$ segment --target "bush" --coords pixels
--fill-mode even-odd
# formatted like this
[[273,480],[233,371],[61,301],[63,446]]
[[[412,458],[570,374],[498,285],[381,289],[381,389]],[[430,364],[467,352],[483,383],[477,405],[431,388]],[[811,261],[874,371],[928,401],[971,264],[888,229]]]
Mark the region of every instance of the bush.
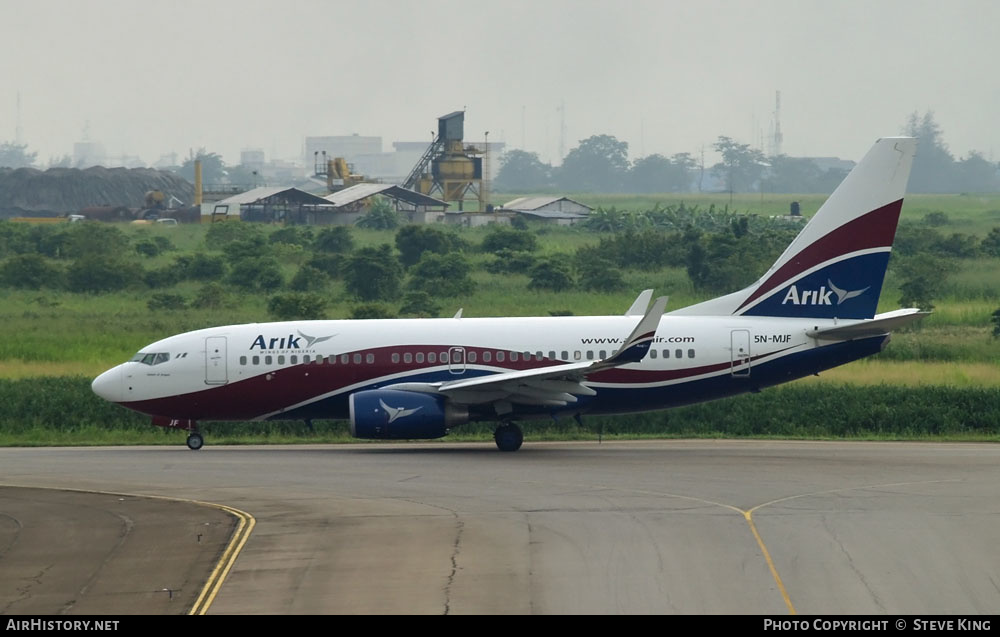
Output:
[[175,268],[171,266],[165,267],[147,271],[144,276],[144,280],[147,286],[154,289],[161,288],[170,287],[177,284],[182,278],[181,273]]
[[411,224],[403,227],[396,233],[395,242],[396,247],[400,254],[400,259],[404,266],[408,268],[416,264],[425,253],[443,254],[461,249],[463,241],[458,237],[437,227],[419,224]]
[[403,299],[403,303],[399,311],[400,315],[419,317],[437,317],[440,312],[440,305],[436,303],[428,293],[423,291],[411,291],[406,293]]
[[147,238],[139,241],[134,246],[135,250],[139,255],[150,258],[159,255],[162,251],[161,246],[151,239]]
[[60,267],[39,254],[22,254],[9,258],[0,268],[0,285],[13,288],[37,290],[43,288],[50,288],[54,289],[62,287],[64,274]]
[[469,277],[471,268],[467,260],[461,254],[453,253],[444,255],[427,253],[411,269],[410,287],[414,290],[423,291],[435,296],[451,297],[471,293],[474,287],[473,281]]
[[377,198],[367,213],[357,220],[356,225],[361,228],[383,230],[390,230],[399,226],[400,222],[399,215],[389,202],[381,198]]
[[580,267],[580,286],[587,290],[603,292],[612,292],[624,290],[626,285],[622,273],[611,262],[604,260],[592,260]]
[[199,289],[191,303],[191,308],[206,309],[216,309],[230,305],[230,298],[225,288],[219,283],[215,282],[211,282]]
[[285,282],[278,262],[271,257],[256,257],[254,258],[245,258],[233,263],[232,268],[226,280],[233,285],[247,291],[271,291],[281,287]]
[[504,249],[497,251],[495,259],[487,263],[485,267],[486,271],[496,274],[527,274],[536,263],[536,258],[531,253],[525,252],[515,252]]
[[71,258],[78,258],[86,256],[99,256],[124,255],[129,245],[129,237],[116,226],[94,222],[92,223],[70,224],[71,228],[68,232],[68,238],[62,251],[63,256]]
[[380,304],[364,304],[355,307],[352,311],[350,319],[377,319],[394,318],[394,315],[384,306]]
[[293,290],[303,292],[319,292],[325,290],[328,286],[330,282],[330,276],[326,273],[313,267],[308,265],[303,265],[298,271],[291,280],[289,286]]
[[539,248],[536,236],[529,231],[497,226],[485,237],[480,247],[483,252],[497,254],[501,251],[506,250],[512,252],[534,252]]
[[331,278],[335,279],[341,277],[343,268],[346,260],[344,255],[332,253],[315,254],[306,261],[303,267],[310,267],[325,273]]
[[573,286],[573,279],[570,267],[565,259],[555,258],[549,258],[538,263],[531,270],[531,280],[528,285],[529,289],[553,291],[555,292],[567,290]]
[[67,286],[70,291],[99,293],[121,290],[138,282],[144,274],[142,268],[138,264],[126,262],[113,256],[98,254],[92,254],[77,259],[67,273]]
[[351,251],[354,247],[354,241],[350,232],[350,228],[346,226],[328,226],[319,231],[313,243],[313,247],[317,252],[332,253],[346,253]]
[[152,295],[147,304],[148,309],[152,311],[173,310],[184,309],[186,306],[186,302],[183,296],[177,294],[157,293]]
[[287,226],[274,231],[270,235],[268,240],[272,243],[281,243],[300,246],[310,246],[314,240],[312,229],[308,226]]
[[305,320],[324,319],[327,305],[326,297],[312,293],[290,292],[272,296],[268,301],[267,307],[270,315],[277,320]]
[[260,225],[254,223],[226,221],[222,222],[211,223],[205,235],[205,243],[209,249],[220,249],[232,242],[240,240],[247,240],[256,237],[262,237],[264,233]]
[[402,274],[402,269],[399,263],[394,257],[388,243],[377,247],[360,248],[346,260],[344,271],[345,285],[349,293],[364,301],[393,300],[399,296]]

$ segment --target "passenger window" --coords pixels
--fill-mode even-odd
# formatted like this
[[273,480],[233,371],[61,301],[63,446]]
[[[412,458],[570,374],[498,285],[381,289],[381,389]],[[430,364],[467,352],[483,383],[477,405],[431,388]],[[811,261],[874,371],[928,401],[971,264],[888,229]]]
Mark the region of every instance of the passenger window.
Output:
[[285,362],[285,356],[283,355],[278,355],[277,360],[278,365],[283,365]]
[[423,352],[419,352],[415,354],[415,359],[416,363],[420,364],[424,363],[425,359],[425,355]]
[[526,361],[526,362],[531,360],[531,352],[526,351],[524,352],[523,353],[524,361]]
[[273,363],[273,359],[271,355],[266,355],[264,360],[266,365],[270,365]]
[[492,353],[489,351],[484,351],[483,354],[483,361],[484,363],[488,363],[492,361]]
[[516,362],[520,359],[519,358],[518,352],[511,352],[510,355],[510,361],[512,362]]
[[393,352],[391,356],[391,362],[395,364],[400,362],[400,357],[399,353],[398,353]]
[[348,364],[350,361],[350,356],[347,354],[342,354],[340,358],[340,363],[343,364]]
[[[305,364],[309,364],[312,360],[310,355],[303,355],[303,363]],[[293,356],[293,364],[295,361],[296,356]],[[317,357],[316,361],[318,361],[322,358],[321,357]]]
[[606,358],[606,351],[604,350],[600,350],[599,355],[602,360]]
[[650,358],[655,359],[657,358],[657,351],[654,349],[650,349],[650,350],[649,354]]
[[477,362],[477,353],[473,351],[472,352],[468,352],[467,356],[469,363],[473,363]]
[[574,360],[578,360],[577,361],[581,360],[581,351],[577,350],[578,351],[574,351]]
[[592,350],[588,350],[586,354],[587,361],[588,360],[593,360],[594,358],[594,353]]
[[245,356],[241,356],[239,360],[240,364],[245,366],[247,363],[247,357]]
[[252,364],[255,366],[260,364],[260,357],[256,355],[255,354],[252,358]]
[[548,354],[549,359],[555,360],[556,358],[556,352],[551,350],[550,350]]
[[460,350],[456,350],[452,352],[452,363],[461,363],[462,361],[462,353]]
[[496,361],[499,362],[505,362],[505,352],[501,351],[498,351],[496,355]]
[[677,358],[682,358],[683,356],[683,351],[680,349],[676,349],[674,353],[676,359]]
[[430,363],[436,363],[437,361],[437,356],[435,352],[429,352],[427,355],[427,362]]
[[662,355],[664,359],[666,359],[670,358],[670,351],[669,349],[666,349],[662,350]]
[[298,360],[298,359],[297,355],[290,355],[290,363],[293,365],[297,364]]
[[370,353],[368,353],[365,358],[365,362],[368,364],[373,364],[374,362],[374,354]]
[[694,358],[695,356],[695,350],[693,349],[689,349],[688,352],[688,358]]
[[568,351],[565,351],[565,350],[561,352],[561,359],[565,360],[569,360],[569,355]]
[[354,364],[360,364],[362,360],[361,354],[356,352],[353,356],[353,360]]

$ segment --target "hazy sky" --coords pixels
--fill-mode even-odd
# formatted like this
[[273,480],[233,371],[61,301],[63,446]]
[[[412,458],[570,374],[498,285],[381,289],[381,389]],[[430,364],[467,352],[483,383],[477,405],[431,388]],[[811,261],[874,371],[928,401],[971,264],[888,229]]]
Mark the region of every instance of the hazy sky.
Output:
[[720,134],[758,146],[771,133],[776,91],[780,90],[784,153],[859,159],[877,137],[899,134],[910,113],[932,111],[953,154],[960,157],[975,149],[1000,161],[1000,2],[989,0],[196,0],[0,0],[0,141],[15,139],[19,91],[22,138],[42,163],[69,153],[86,132],[113,156],[130,153],[151,164],[162,154],[206,147],[234,165],[242,148],[264,148],[268,158],[299,158],[305,135],[380,135],[386,151],[395,140],[428,140],[439,116],[465,108],[466,140],[488,138],[538,153],[543,160],[557,163],[563,122],[567,152],[589,135],[606,133],[628,142],[632,159],[654,153],[707,152]]

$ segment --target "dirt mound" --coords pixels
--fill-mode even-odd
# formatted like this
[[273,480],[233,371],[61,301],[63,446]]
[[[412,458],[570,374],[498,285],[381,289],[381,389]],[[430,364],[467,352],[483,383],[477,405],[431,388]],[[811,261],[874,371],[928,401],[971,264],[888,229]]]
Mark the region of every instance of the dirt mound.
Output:
[[0,168],[0,213],[1,217],[60,215],[77,212],[84,208],[96,206],[142,208],[148,191],[161,190],[169,202],[172,196],[189,206],[193,199],[194,186],[174,173],[148,168],[114,168],[92,167],[87,169],[65,168],[53,168],[43,171],[31,168]]

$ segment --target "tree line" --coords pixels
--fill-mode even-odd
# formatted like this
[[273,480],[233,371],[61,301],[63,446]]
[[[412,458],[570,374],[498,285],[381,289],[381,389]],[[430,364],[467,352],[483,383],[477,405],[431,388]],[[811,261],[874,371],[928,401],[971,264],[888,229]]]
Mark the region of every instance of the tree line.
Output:
[[[493,186],[496,190],[521,193],[554,190],[574,192],[632,193],[722,191],[728,192],[829,193],[842,181],[848,171],[840,168],[822,168],[813,158],[798,158],[785,155],[767,156],[760,150],[726,136],[719,136],[711,146],[722,159],[707,167],[688,153],[678,153],[668,157],[655,154],[629,161],[628,143],[602,133],[583,140],[567,154],[559,167],[542,162],[536,153],[520,150],[507,151]],[[909,184],[909,193],[928,193],[994,192],[1000,190],[1000,163],[987,160],[981,152],[971,151],[966,157],[955,159],[943,139],[943,133],[930,111],[922,115],[910,114],[902,133],[919,138],[919,145]]]

